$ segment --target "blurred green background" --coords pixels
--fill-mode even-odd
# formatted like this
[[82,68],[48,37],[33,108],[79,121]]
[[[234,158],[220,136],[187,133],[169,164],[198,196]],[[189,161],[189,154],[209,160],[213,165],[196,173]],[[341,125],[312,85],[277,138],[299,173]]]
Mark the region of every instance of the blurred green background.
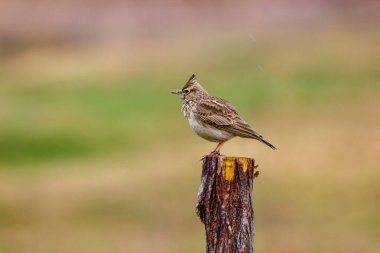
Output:
[[260,177],[256,179],[254,188],[255,224],[255,252],[326,252],[380,252],[380,184],[380,61],[379,4],[375,1],[293,1],[219,2],[79,1],[0,1],[0,253],[120,252],[137,253],[205,252],[204,228],[195,214],[196,199],[201,170],[200,158],[216,146],[196,136],[191,130],[181,112],[179,98],[170,94],[170,90],[181,88],[192,73],[197,73],[199,82],[213,95],[222,97],[233,103],[244,118],[279,149],[274,152],[258,142],[235,138],[223,146],[223,154],[254,157],[260,166]]

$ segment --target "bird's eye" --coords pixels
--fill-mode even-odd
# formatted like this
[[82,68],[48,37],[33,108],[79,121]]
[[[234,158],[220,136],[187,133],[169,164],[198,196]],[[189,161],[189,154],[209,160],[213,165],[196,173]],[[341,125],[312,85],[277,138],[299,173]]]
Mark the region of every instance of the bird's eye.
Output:
[[184,90],[184,93],[187,94],[189,93],[189,90]]

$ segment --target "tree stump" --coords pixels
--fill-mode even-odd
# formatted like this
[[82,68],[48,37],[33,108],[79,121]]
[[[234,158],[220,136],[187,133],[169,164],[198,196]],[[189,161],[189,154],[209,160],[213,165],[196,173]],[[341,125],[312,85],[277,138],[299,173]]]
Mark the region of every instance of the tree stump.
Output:
[[206,231],[207,253],[253,253],[253,248],[254,225],[252,200],[253,188],[253,178],[258,175],[258,171],[255,171],[254,159],[237,157],[213,156],[206,156],[203,160],[203,167],[201,179],[201,184],[199,188],[198,195],[197,213],[204,225]]

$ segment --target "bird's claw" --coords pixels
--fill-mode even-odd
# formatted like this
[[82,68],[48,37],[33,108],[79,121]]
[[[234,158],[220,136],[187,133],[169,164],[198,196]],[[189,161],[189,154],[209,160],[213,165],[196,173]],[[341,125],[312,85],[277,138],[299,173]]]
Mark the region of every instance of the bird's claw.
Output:
[[209,155],[212,156],[219,156],[220,154],[221,153],[217,150],[212,151]]
[[219,151],[215,150],[210,153],[211,154],[205,155],[200,159],[201,161],[205,159],[206,157],[211,156],[220,156],[221,155]]

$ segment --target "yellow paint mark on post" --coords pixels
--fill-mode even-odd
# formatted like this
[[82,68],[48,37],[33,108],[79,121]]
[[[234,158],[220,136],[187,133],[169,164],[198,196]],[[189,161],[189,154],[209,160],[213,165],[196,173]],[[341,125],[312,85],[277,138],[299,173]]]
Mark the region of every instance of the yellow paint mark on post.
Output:
[[250,159],[246,158],[238,158],[238,163],[241,164],[242,168],[243,168],[243,172],[246,172],[250,164]]
[[224,162],[225,172],[225,179],[228,181],[232,181],[234,177],[235,167],[235,159],[233,159],[225,158]]

